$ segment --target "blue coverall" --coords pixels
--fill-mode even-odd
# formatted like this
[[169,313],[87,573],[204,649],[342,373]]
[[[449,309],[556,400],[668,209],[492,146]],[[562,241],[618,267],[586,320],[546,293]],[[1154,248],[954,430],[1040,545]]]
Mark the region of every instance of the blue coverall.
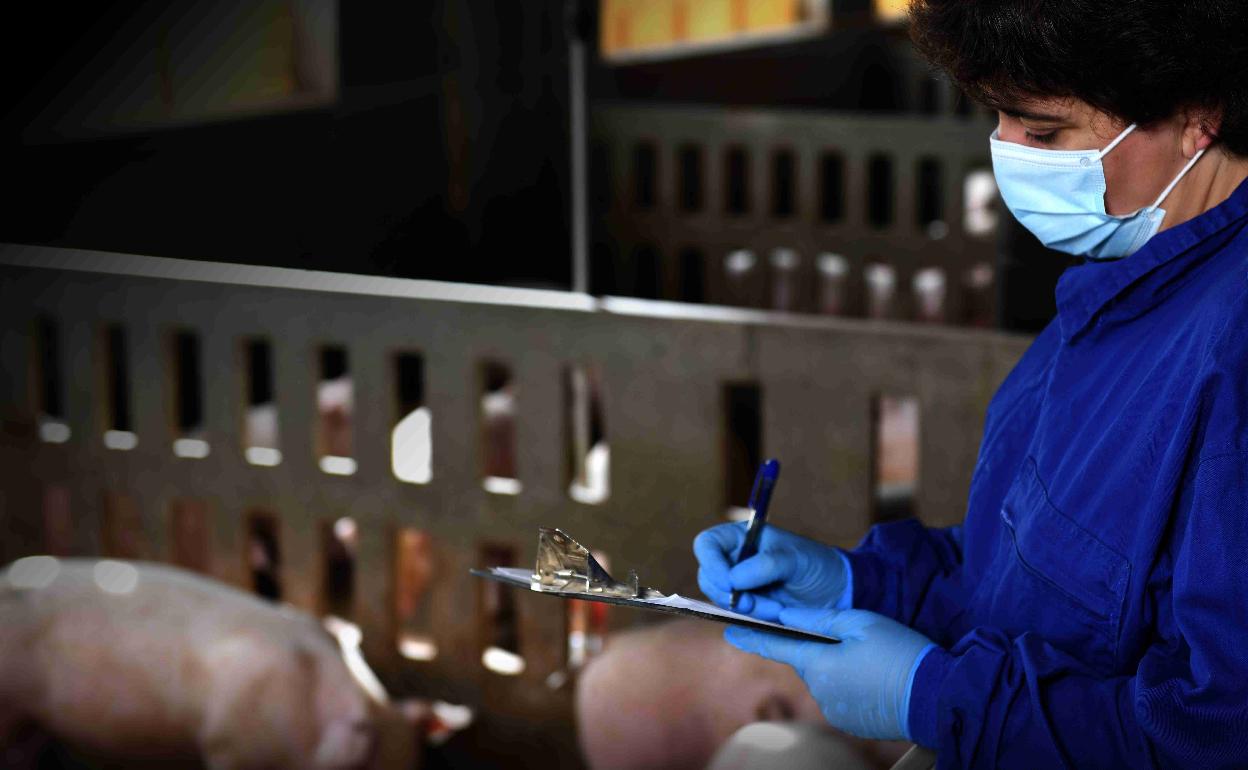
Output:
[[1248,186],[1246,182],[1226,202],[1186,224],[1163,231],[1128,259],[1077,266],[1064,273],[1057,288],[1058,315],[1036,340],[991,402],[963,525],[931,530],[911,521],[877,526],[848,557],[853,571],[853,606],[884,614],[926,634],[942,648],[927,655],[914,677],[909,722],[916,741],[938,749],[940,767],[1054,768],[1059,767],[1248,767]]

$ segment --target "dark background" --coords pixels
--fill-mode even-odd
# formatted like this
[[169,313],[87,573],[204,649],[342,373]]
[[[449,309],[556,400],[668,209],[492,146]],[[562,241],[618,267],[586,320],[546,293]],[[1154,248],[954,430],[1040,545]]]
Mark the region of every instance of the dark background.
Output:
[[[22,50],[7,47],[3,166],[17,199],[0,222],[0,239],[147,254],[470,281],[568,283],[568,243],[566,55],[560,2],[528,0],[523,3],[459,3],[459,20],[447,19],[445,3],[340,4],[340,99],[335,106],[261,117],[243,117],[196,126],[69,140],[30,126],[91,55],[138,13],[134,3],[105,3],[68,14],[58,7],[25,11],[19,25],[5,25],[24,40]],[[470,160],[454,180],[447,154],[448,120],[457,116],[468,139]],[[540,26],[537,47],[522,47],[520,37],[502,32],[526,21]]]
[[[78,98],[69,83],[93,57],[154,4],[107,2],[72,8],[31,4],[6,15],[0,153],[10,199],[0,218],[0,241],[56,245],[142,254],[460,281],[568,288],[570,280],[568,37],[574,26],[564,0],[425,0],[402,4],[339,3],[339,98],[333,106],[156,129],[64,136],[44,119],[51,103]],[[894,74],[906,50],[904,31],[854,23],[863,0],[843,0],[837,31],[809,42],[622,67],[604,67],[594,55],[596,21],[592,2],[581,7],[578,28],[590,33],[590,104],[612,99],[869,112],[929,112],[930,93],[905,93]],[[1000,270],[1004,327],[1034,330],[1052,315],[1052,285],[1066,261],[1053,258],[1011,223],[1004,236]]]

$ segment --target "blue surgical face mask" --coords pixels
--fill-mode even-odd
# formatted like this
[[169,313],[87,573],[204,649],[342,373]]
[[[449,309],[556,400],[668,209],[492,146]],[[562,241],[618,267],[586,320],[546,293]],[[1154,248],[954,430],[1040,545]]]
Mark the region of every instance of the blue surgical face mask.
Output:
[[1132,124],[1103,150],[1075,151],[1045,150],[1002,141],[995,130],[990,139],[995,176],[1003,200],[1019,222],[1048,247],[1070,254],[1095,259],[1123,258],[1137,251],[1158,232],[1166,212],[1159,207],[1203,154],[1202,149],[1163,191],[1154,204],[1128,215],[1116,216],[1107,213],[1105,203],[1106,181],[1102,159],[1138,127]]

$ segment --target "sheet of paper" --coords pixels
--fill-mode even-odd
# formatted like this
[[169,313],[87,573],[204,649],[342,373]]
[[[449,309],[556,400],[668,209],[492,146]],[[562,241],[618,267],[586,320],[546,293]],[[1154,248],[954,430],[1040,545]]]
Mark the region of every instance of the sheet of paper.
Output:
[[[766,626],[784,630],[783,625],[762,620],[721,608],[711,603],[684,597],[678,594],[673,594],[653,599],[630,599],[629,602],[636,605],[656,605],[679,610],[692,611],[715,616],[731,622],[737,622],[754,626]],[[532,570],[512,567],[495,567],[488,570],[493,574],[497,575],[519,585],[530,586],[532,582]],[[577,592],[563,592],[553,591],[552,593],[575,597]]]
[[759,621],[746,615],[723,609],[711,603],[687,598],[676,593],[662,598],[643,600],[647,603],[688,610],[693,610],[733,620],[748,620]]
[[[673,594],[659,599],[642,600],[646,604],[660,605],[676,609],[694,611],[719,617],[731,622],[740,623],[756,627],[763,626],[784,630],[791,630],[781,624],[763,620],[724,609],[707,602],[687,598],[677,594]],[[813,636],[823,636],[818,633]]]

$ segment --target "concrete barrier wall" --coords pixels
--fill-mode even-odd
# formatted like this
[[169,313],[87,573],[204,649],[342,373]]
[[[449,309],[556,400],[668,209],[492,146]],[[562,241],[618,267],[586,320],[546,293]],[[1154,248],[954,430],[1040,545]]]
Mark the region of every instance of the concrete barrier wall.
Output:
[[[170,260],[36,247],[0,247],[0,351],[4,372],[0,392],[0,512],[5,560],[32,553],[97,554],[120,547],[105,532],[126,526],[140,556],[160,561],[173,558],[172,511],[184,500],[207,511],[208,572],[225,581],[248,587],[245,523],[249,511],[268,511],[279,519],[284,597],[302,608],[324,610],[324,529],[344,515],[358,524],[354,594],[346,613],[363,628],[365,653],[390,687],[481,706],[512,739],[537,742],[544,722],[567,743],[570,688],[550,689],[547,677],[565,667],[567,629],[563,603],[521,591],[514,597],[522,675],[504,676],[482,668],[481,654],[491,635],[483,585],[468,574],[489,544],[511,547],[522,565],[533,560],[538,525],[555,525],[610,556],[613,571],[637,570],[645,584],[697,596],[691,538],[744,500],[726,499],[724,386],[754,382],[761,391],[761,455],[781,458],[784,472],[772,506],[775,523],[839,544],[852,545],[872,524],[872,400],[881,393],[915,397],[921,411],[916,512],[931,525],[960,521],[988,400],[1028,343],[1026,338],[954,328],[775,314],[757,311]],[[610,456],[610,496],[599,505],[579,503],[568,495],[566,367],[597,366]],[[429,663],[404,660],[395,649],[395,536],[399,527],[416,527],[430,536],[435,567],[423,601],[438,657]],[[432,414],[432,479],[426,484],[401,483],[391,472],[390,435],[399,418],[393,357],[403,351],[424,356],[424,400]],[[352,476],[327,475],[316,459],[318,353],[325,344],[346,349],[354,388]],[[517,495],[497,495],[482,488],[481,367],[484,360],[507,364],[514,377]],[[258,337],[270,343],[282,462],[270,468],[244,460],[241,429],[247,404],[242,345]],[[199,339],[206,458],[177,457],[172,340],[176,332],[192,332]],[[125,330],[134,449],[105,448],[107,389],[104,330],[114,324]],[[46,407],[38,330],[41,320],[56,329],[66,442],[52,444],[39,434]],[[609,625],[619,628],[654,618],[613,610]]]

